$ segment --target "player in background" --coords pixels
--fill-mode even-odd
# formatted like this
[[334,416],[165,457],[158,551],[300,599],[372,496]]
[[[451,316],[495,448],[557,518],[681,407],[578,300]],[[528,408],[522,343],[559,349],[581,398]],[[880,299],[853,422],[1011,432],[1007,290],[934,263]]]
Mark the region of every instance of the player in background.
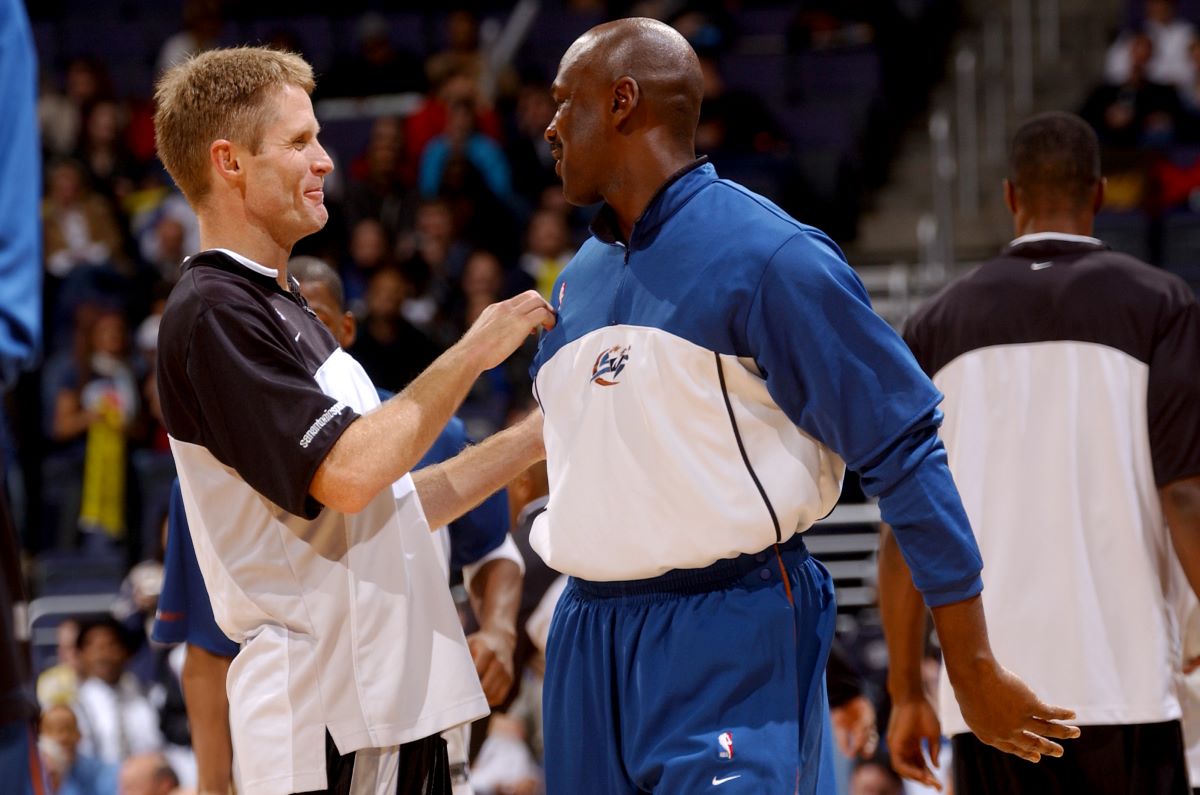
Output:
[[1175,681],[1180,664],[1171,573],[1176,557],[1193,589],[1200,585],[1200,308],[1190,287],[1178,277],[1114,251],[1090,235],[1104,195],[1097,136],[1084,121],[1067,113],[1048,113],[1025,122],[1013,136],[1004,193],[1016,237],[997,257],[949,285],[913,316],[903,334],[921,366],[945,395],[943,431],[951,468],[988,567],[983,598],[995,653],[1035,688],[1072,707],[1084,731],[1061,758],[1031,767],[985,746],[970,734],[969,708],[959,688],[939,687],[941,726],[920,684],[920,650],[924,641],[924,613],[896,544],[900,534],[885,532],[880,557],[881,604],[889,648],[889,687],[894,702],[888,741],[898,772],[925,781],[931,776],[918,749],[923,740],[935,750],[941,733],[952,737],[955,790],[972,793],[1082,792],[1097,793],[1186,793],[1188,786]]

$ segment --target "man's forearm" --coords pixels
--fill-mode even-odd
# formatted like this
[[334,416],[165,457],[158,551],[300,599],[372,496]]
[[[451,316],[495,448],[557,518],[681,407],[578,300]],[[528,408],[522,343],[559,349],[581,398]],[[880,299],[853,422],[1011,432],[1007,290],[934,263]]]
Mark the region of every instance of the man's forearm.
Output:
[[1170,531],[1176,555],[1193,591],[1200,597],[1200,476],[1172,482],[1160,490],[1160,499],[1166,522]]
[[232,754],[226,686],[226,680],[231,658],[213,654],[192,644],[188,644],[181,680],[194,752],[196,757],[199,795],[226,795],[230,791],[232,776]]
[[542,297],[531,290],[486,308],[458,342],[398,395],[349,425],[322,461],[309,487],[309,494],[323,504],[341,512],[354,513],[363,509],[375,496],[413,469],[465,398],[472,384],[483,371],[501,364],[537,327],[552,328],[555,321],[553,312]]
[[346,512],[358,512],[377,494],[413,469],[463,401],[480,373],[479,360],[467,345],[460,342],[441,356],[403,391],[351,424],[330,451],[318,469],[310,486],[310,493],[324,505]]
[[932,608],[931,613],[943,654],[943,663],[952,686],[957,690],[961,686],[970,682],[984,668],[995,668],[998,664],[991,649],[981,595],[977,595],[963,601]]
[[481,630],[511,635],[515,643],[517,616],[520,604],[523,582],[523,575],[520,567],[515,561],[499,558],[486,562],[471,579],[469,595],[471,599],[472,607]]
[[925,642],[926,608],[920,593],[913,584],[911,575],[890,527],[883,523],[880,534],[880,547],[878,561],[879,599],[882,622],[888,654],[888,691],[894,701],[899,702],[924,698],[924,692],[921,668]]
[[508,483],[521,472],[546,456],[541,439],[540,411],[538,416],[521,422],[490,437],[480,444],[468,448],[453,458],[413,473],[413,478],[430,528],[436,528],[455,520],[478,505],[487,497]]

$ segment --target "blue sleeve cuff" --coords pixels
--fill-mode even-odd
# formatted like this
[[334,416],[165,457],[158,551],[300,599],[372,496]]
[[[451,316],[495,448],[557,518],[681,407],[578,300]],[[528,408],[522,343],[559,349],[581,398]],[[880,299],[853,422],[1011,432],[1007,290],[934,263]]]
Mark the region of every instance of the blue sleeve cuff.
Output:
[[983,589],[983,582],[981,574],[976,574],[961,583],[953,583],[930,588],[922,593],[926,605],[931,608],[939,607],[967,600],[981,593]]

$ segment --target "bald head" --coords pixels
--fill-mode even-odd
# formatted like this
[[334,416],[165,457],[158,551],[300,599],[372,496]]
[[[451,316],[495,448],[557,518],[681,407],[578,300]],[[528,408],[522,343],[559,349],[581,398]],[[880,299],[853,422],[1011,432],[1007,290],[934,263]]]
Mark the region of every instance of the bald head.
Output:
[[579,38],[564,55],[560,69],[579,68],[586,79],[608,85],[626,76],[637,83],[644,109],[652,119],[666,126],[681,140],[690,142],[697,126],[703,91],[703,76],[697,55],[684,37],[669,25],[647,18],[632,18],[618,20],[596,26]]
[[128,757],[122,764],[119,772],[118,783],[118,795],[168,795],[179,786],[179,779],[162,753],[147,753]]

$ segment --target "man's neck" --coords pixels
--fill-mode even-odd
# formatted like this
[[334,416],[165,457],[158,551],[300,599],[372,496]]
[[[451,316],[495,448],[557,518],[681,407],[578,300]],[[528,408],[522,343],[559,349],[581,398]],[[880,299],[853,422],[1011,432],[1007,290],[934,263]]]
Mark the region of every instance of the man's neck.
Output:
[[613,181],[614,188],[604,198],[615,213],[623,239],[628,242],[635,223],[645,211],[650,202],[670,177],[697,159],[694,152],[688,153],[662,147],[646,146],[640,150],[641,156],[631,156],[625,159]]
[[287,264],[292,246],[284,247],[264,231],[242,219],[215,218],[210,214],[199,214],[199,221],[201,250],[221,248],[234,252],[260,265],[277,271],[277,281],[284,290],[288,289]]
[[1089,214],[1085,215],[1064,214],[1059,215],[1033,217],[1014,220],[1014,238],[1037,233],[1053,233],[1075,235],[1088,237],[1093,236],[1094,226],[1094,218]]

